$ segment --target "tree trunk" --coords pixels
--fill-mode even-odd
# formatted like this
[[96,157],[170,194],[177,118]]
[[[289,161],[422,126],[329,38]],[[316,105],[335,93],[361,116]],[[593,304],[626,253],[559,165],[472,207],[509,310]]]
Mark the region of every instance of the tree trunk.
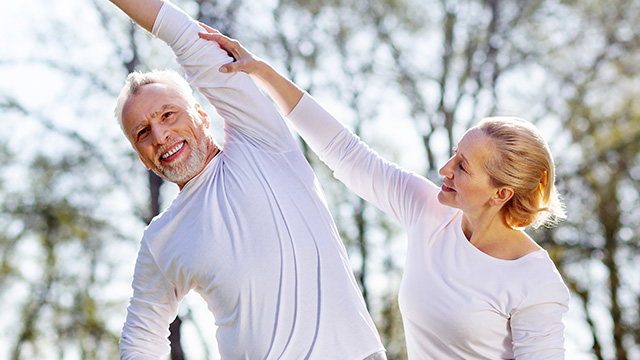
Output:
[[183,351],[181,344],[181,333],[180,329],[182,321],[178,315],[171,324],[169,328],[170,332],[169,338],[171,345],[171,360],[183,360],[185,359]]

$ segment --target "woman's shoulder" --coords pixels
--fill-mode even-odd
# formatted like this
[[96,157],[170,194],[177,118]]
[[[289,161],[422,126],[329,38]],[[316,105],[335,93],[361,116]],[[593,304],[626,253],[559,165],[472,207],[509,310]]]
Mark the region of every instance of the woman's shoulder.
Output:
[[568,291],[564,282],[563,278],[553,260],[545,249],[541,248],[538,250],[530,253],[519,259],[520,267],[518,274],[532,287],[542,290],[547,289],[550,291],[559,291],[563,293]]
[[505,259],[510,260],[516,260],[531,254],[543,251],[539,254],[541,255],[545,254],[542,247],[535,242],[530,236],[523,231],[517,231],[510,246],[505,254]]

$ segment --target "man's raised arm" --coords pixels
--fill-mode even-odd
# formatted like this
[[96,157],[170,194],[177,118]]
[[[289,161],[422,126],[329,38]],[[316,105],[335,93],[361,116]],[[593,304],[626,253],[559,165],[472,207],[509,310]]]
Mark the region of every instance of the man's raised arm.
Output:
[[109,0],[127,14],[135,22],[148,31],[151,32],[158,13],[163,4],[163,0]]

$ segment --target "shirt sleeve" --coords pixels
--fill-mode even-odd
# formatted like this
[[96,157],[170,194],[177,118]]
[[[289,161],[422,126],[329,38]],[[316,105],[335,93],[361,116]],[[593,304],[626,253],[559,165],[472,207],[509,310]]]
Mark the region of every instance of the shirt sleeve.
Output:
[[223,73],[219,71],[219,67],[234,60],[213,41],[209,41],[199,38],[198,33],[205,31],[195,20],[167,0],[160,9],[151,32],[170,46],[176,55],[176,59],[185,72],[187,80],[205,96],[225,121],[225,130],[229,127],[269,148],[281,150],[287,150],[298,146],[277,108],[260,90],[250,77],[245,72]]
[[169,332],[169,325],[177,314],[178,304],[177,291],[170,286],[154,259],[144,239],[136,263],[133,281],[133,295],[127,310],[127,317],[122,332],[120,342],[120,356],[122,360],[144,360],[159,359],[170,352],[170,345],[168,340]]
[[565,353],[563,316],[568,310],[570,294],[557,271],[549,281],[540,282],[536,290],[531,293],[511,316],[511,324],[514,354],[517,360],[539,360],[564,359]]
[[450,212],[439,206],[437,199],[438,188],[427,179],[412,172],[407,171],[384,159],[324,109],[309,95],[305,93],[300,101],[288,116],[293,126],[316,154],[334,171],[334,176],[362,198],[372,203],[407,227],[415,223],[423,211],[434,211],[433,215]]

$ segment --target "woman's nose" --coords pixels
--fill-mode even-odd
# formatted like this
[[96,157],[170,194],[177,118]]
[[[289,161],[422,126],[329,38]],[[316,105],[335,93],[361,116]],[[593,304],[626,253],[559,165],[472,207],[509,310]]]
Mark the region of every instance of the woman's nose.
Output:
[[453,177],[453,173],[451,170],[451,165],[453,158],[451,158],[439,169],[439,173],[440,175],[448,178],[452,178]]

